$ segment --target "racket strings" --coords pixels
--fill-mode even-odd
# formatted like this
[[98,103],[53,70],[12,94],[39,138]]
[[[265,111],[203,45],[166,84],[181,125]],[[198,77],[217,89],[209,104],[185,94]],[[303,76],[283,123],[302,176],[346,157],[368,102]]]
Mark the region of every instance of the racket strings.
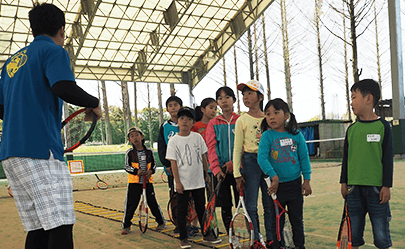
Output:
[[250,248],[251,236],[250,223],[248,219],[242,214],[237,214],[233,221],[231,225],[232,237],[232,242],[233,248]]

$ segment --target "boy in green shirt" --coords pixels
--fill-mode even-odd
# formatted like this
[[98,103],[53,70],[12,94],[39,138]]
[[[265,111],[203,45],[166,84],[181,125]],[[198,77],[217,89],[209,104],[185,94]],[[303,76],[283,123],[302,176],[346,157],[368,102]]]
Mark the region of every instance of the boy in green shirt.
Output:
[[351,89],[352,97],[352,101],[351,105],[354,113],[357,117],[357,121],[348,127],[346,134],[344,148],[344,152],[340,179],[342,196],[347,199],[348,210],[350,217],[350,222],[352,230],[352,249],[355,249],[364,244],[363,234],[364,230],[366,213],[368,213],[372,224],[374,243],[377,248],[389,248],[392,244],[389,228],[389,224],[391,217],[389,204],[390,196],[390,190],[393,180],[393,140],[391,128],[388,122],[380,118],[374,113],[373,109],[377,104],[380,98],[380,92],[379,85],[373,79],[365,79],[354,84]]

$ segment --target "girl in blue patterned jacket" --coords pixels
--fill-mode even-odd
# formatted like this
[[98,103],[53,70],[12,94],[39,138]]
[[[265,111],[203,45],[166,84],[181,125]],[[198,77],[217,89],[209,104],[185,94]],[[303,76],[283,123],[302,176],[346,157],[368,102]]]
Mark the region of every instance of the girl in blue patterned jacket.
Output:
[[[287,104],[281,99],[277,98],[269,101],[265,107],[265,117],[261,125],[263,133],[260,141],[258,153],[258,163],[265,174],[271,177],[271,185],[268,189],[268,194],[276,193],[279,201],[283,207],[287,206],[289,218],[292,226],[294,236],[293,237],[296,248],[305,248],[304,243],[303,210],[303,195],[307,196],[312,193],[310,181],[311,168],[307,146],[304,138],[298,127],[294,114],[290,112]],[[272,220],[273,224],[272,229],[273,237],[276,237],[275,230],[276,220],[274,216]],[[274,240],[273,248],[279,248],[278,242]],[[301,175],[305,178],[303,184]]]

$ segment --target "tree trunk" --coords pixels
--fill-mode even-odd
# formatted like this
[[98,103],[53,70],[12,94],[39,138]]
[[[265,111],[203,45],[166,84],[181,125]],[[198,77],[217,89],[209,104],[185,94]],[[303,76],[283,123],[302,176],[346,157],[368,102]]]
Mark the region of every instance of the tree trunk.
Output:
[[148,122],[149,140],[149,147],[152,148],[153,148],[152,128],[151,107],[150,90],[149,82],[148,84],[147,82],[147,87],[148,105]]
[[315,26],[317,38],[317,44],[318,60],[319,74],[319,78],[320,96],[321,102],[322,120],[326,120],[325,103],[324,92],[323,71],[322,52],[320,36],[320,25],[319,27],[320,20],[321,2],[320,4],[319,0],[315,0]]
[[[103,122],[100,122],[100,130],[101,140],[103,141],[101,141],[104,146],[105,143],[105,138],[103,130],[104,130],[103,127]],[[99,103],[101,103],[100,85],[100,84],[99,80],[97,83],[99,84],[97,84],[98,88],[97,86],[98,91],[98,95]]]
[[[237,86],[238,84],[238,77],[237,60],[236,47],[235,45],[233,46],[234,50],[234,57],[235,73],[235,82]],[[237,112],[240,113],[240,103],[239,94],[237,90],[236,94],[237,102]]]
[[159,81],[157,84],[158,106],[159,114],[159,128],[163,122],[163,114],[162,97],[161,84]]
[[263,36],[264,54],[265,63],[265,67],[267,84],[267,94],[268,100],[271,100],[271,96],[270,81],[270,75],[268,59],[267,44],[267,39],[265,31],[265,18],[263,14],[262,16],[262,20]]
[[347,47],[346,38],[347,40],[346,33],[346,28],[344,11],[345,7],[345,3],[343,1],[343,13],[342,11],[343,22],[344,46],[344,56],[345,76],[345,82],[346,96],[347,112],[348,116],[348,120],[351,120],[351,107],[350,102],[351,98],[349,88],[349,77],[348,62]]
[[289,48],[289,44],[287,28],[287,16],[286,18],[287,13],[286,9],[285,0],[281,0],[280,2],[281,16],[282,21],[281,19],[282,24],[281,24],[283,44],[283,49],[284,67],[285,81],[286,87],[287,103],[289,106],[291,112],[293,112],[292,94],[291,77],[290,67]]
[[248,29],[248,49],[249,61],[250,75],[250,79],[254,79],[254,75],[253,62],[252,43],[252,40],[250,26]]
[[125,130],[128,130],[132,125],[131,118],[131,114],[129,102],[129,95],[127,83],[126,81],[122,81],[121,84],[122,95],[123,101],[122,99],[123,105],[123,109],[125,124]]
[[258,49],[258,45],[257,47],[258,42],[256,26],[256,22],[253,26],[254,30],[254,40],[255,42],[254,47],[255,55],[255,59],[256,73],[255,71],[256,80],[259,81],[259,66]]
[[103,98],[103,104],[104,114],[105,126],[106,140],[106,144],[111,146],[112,142],[111,127],[109,115],[109,110],[107,98],[106,87],[105,82],[103,79],[101,82],[102,87],[101,87]]
[[222,58],[223,66],[223,72],[224,82],[224,86],[227,86],[227,82],[226,71],[226,67],[225,56],[224,54]]
[[380,100],[383,99],[382,92],[382,85],[380,60],[381,54],[380,56],[379,43],[378,29],[377,20],[376,2],[375,0],[373,5],[374,11],[375,30],[376,48],[376,56],[377,68],[378,82],[380,89]]
[[359,80],[358,60],[357,47],[356,27],[355,9],[354,4],[354,0],[350,0],[349,5],[349,12],[350,20],[351,34],[352,54],[352,60],[353,76],[354,82],[358,82]]
[[170,83],[170,94],[171,96],[175,96],[176,93],[174,83]]
[[135,126],[138,126],[138,117],[137,102],[137,82],[134,82],[134,120]]

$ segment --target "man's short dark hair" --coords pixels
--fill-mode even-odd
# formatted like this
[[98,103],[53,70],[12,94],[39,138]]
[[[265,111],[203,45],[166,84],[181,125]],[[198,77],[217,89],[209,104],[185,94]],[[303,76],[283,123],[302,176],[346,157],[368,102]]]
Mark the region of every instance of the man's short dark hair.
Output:
[[47,35],[53,37],[57,34],[61,27],[65,27],[65,17],[63,12],[59,8],[52,4],[46,3],[41,3],[43,4],[36,3],[33,8],[29,12],[29,20],[33,36],[35,37],[39,35]]
[[381,94],[379,85],[375,80],[371,79],[365,79],[355,83],[351,88],[351,91],[354,92],[358,90],[362,95],[364,97],[370,94],[373,96],[373,107],[375,107],[378,103],[380,99]]
[[169,101],[170,102],[174,101],[177,102],[180,106],[181,107],[183,106],[183,102],[182,101],[179,97],[175,96],[170,96],[166,101],[166,108],[168,108]]

